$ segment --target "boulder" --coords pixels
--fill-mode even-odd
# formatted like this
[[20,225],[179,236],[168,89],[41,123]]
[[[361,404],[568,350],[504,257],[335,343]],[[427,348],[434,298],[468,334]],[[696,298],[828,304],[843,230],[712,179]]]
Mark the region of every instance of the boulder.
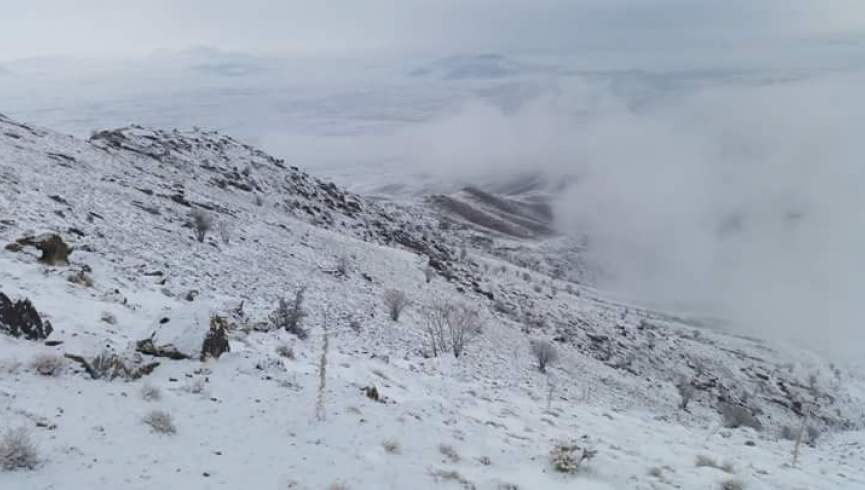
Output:
[[20,251],[27,246],[31,246],[39,250],[42,254],[39,261],[49,265],[68,265],[68,256],[72,253],[73,249],[67,245],[59,235],[49,233],[34,237],[24,237],[19,239],[14,243],[7,245],[5,249],[16,252]]
[[228,325],[224,318],[214,315],[205,307],[199,306],[176,309],[162,316],[154,322],[151,336],[136,342],[136,350],[144,354],[178,360],[183,359],[195,359],[204,360],[209,357],[218,358],[225,352],[231,351],[227,337]]
[[29,340],[42,340],[48,337],[52,333],[53,328],[48,320],[43,322],[38,312],[28,298],[14,302],[4,294],[0,292],[0,332],[16,337],[24,337]]

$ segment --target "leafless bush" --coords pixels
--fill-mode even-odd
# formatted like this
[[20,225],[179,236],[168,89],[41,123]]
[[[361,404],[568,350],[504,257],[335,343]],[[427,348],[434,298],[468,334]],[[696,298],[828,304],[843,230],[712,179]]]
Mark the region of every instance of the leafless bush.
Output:
[[335,270],[340,277],[341,276],[346,277],[350,274],[351,268],[351,263],[350,259],[348,255],[342,255],[337,258]]
[[352,316],[349,320],[349,326],[352,331],[356,333],[360,333],[362,330],[362,325],[360,320]]
[[425,337],[433,356],[437,356],[441,353],[450,352],[456,357],[461,357],[466,347],[481,331],[478,310],[464,305],[456,305],[449,303],[436,303],[425,310]]
[[731,474],[735,473],[735,469],[732,463],[726,462],[720,465],[714,458],[704,455],[697,455],[695,462],[695,467],[708,467],[717,469]]
[[696,393],[696,389],[692,383],[686,379],[682,378],[676,385],[676,388],[680,396],[680,400],[679,407],[680,410],[687,410],[687,406],[690,401]]
[[439,452],[444,456],[451,462],[453,463],[460,462],[461,458],[457,451],[451,446],[446,444],[439,444]]
[[729,403],[721,403],[717,406],[725,427],[729,428],[750,427],[757,431],[762,430],[762,425],[755,415],[750,412],[747,408]]
[[231,235],[231,231],[230,226],[227,221],[220,221],[218,224],[217,229],[220,239],[224,245],[230,244]]
[[745,490],[745,484],[742,480],[736,479],[729,479],[721,483],[721,490]]
[[25,427],[7,430],[0,440],[0,468],[4,471],[27,470],[31,470],[36,468],[40,461],[36,444],[32,440],[30,433]]
[[435,481],[451,481],[460,484],[464,489],[473,490],[476,488],[475,484],[470,481],[457,471],[451,470],[437,469],[430,472],[431,475]]
[[161,392],[158,388],[150,384],[146,384],[142,386],[140,393],[142,399],[146,401],[157,401],[161,399]]
[[207,234],[213,228],[213,218],[203,210],[197,209],[190,212],[190,223],[195,233],[196,238],[199,242],[203,242]]
[[293,301],[289,303],[285,298],[280,298],[276,310],[270,314],[270,322],[273,327],[279,329],[284,329],[301,339],[305,339],[308,335],[307,331],[301,327],[300,323],[307,315],[303,305],[305,288],[301,288],[296,291],[295,296]]
[[173,418],[169,413],[159,410],[154,410],[147,413],[143,419],[144,423],[151,427],[152,431],[162,434],[174,434],[177,432],[176,427],[174,424]]
[[434,277],[435,277],[436,273],[435,269],[431,266],[427,265],[424,269],[424,274],[426,282],[426,283],[430,283]]
[[195,379],[184,385],[181,389],[186,392],[192,394],[203,394],[206,390],[206,381],[202,378],[195,378]]
[[280,356],[289,359],[295,359],[295,354],[292,347],[287,344],[280,344],[276,349],[276,353]]
[[64,359],[60,355],[45,353],[37,355],[31,362],[31,368],[39,374],[45,376],[58,376],[62,371],[65,365]]
[[539,371],[545,374],[547,365],[554,363],[558,360],[558,353],[554,345],[548,341],[540,340],[531,341],[531,351],[535,358],[538,364]]
[[401,454],[401,448],[399,442],[393,439],[383,441],[382,446],[385,451],[390,454]]
[[481,331],[479,314],[476,309],[463,305],[459,305],[452,308],[448,317],[448,331],[451,350],[454,356],[458,358],[462,355],[466,347]]
[[112,313],[107,311],[103,311],[100,316],[100,320],[110,325],[114,325],[117,323],[117,319],[115,315]]
[[159,362],[137,365],[129,363],[115,353],[106,351],[101,353],[89,361],[82,356],[66,353],[65,357],[81,365],[92,379],[111,379],[122,378],[128,380],[133,380],[138,379],[151,373],[155,368],[159,366]]
[[405,293],[399,290],[393,289],[389,289],[384,294],[384,303],[392,321],[398,321],[402,312],[411,302]]
[[585,448],[581,448],[575,444],[569,443],[557,443],[554,447],[550,454],[550,462],[552,466],[556,471],[564,473],[573,474],[578,473],[582,469],[585,462],[591,460],[596,454],[597,451]]

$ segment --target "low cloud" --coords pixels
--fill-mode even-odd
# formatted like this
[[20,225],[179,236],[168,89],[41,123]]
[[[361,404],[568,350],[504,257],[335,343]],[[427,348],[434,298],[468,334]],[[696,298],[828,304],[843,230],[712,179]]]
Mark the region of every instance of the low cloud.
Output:
[[603,286],[647,302],[689,311],[717,315],[732,321],[731,328],[743,333],[793,341],[840,355],[862,354],[863,346],[856,340],[863,328],[861,296],[865,288],[865,199],[860,188],[865,179],[865,143],[860,135],[865,127],[865,106],[857,94],[863,79],[850,77],[708,86],[685,95],[668,96],[634,110],[633,101],[583,82],[560,88],[510,111],[475,101],[454,115],[417,126],[395,138],[413,150],[404,156],[412,166],[458,179],[539,169],[554,178],[575,177],[575,182],[555,204],[560,228],[590,236],[590,260],[604,269]]

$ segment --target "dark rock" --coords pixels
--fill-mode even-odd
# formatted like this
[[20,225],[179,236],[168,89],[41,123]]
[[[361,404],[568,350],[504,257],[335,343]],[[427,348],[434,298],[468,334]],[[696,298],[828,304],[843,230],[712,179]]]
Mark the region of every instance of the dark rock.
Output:
[[210,357],[214,358],[218,358],[224,353],[230,351],[230,345],[227,338],[228,325],[226,320],[219,316],[211,316],[210,329],[204,339],[202,346],[201,361]]
[[18,240],[13,244],[6,245],[6,249],[12,251],[21,251],[23,247],[30,246],[34,247],[42,252],[39,261],[51,265],[64,265],[68,264],[68,256],[72,253],[73,249],[67,245],[59,235],[53,234],[45,234],[37,237],[24,237]]
[[43,322],[38,312],[33,306],[29,299],[24,299],[13,303],[6,295],[0,292],[0,332],[16,337],[24,337],[29,340],[42,340],[48,337],[54,329],[48,321]]

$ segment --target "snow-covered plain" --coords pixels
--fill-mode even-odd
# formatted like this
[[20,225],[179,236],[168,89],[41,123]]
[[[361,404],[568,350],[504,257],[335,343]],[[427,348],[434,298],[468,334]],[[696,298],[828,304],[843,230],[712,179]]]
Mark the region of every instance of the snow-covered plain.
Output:
[[[56,232],[75,247],[69,266],[45,266],[33,250],[0,250],[0,291],[14,299],[28,297],[55,329],[56,347],[0,334],[0,427],[29,427],[42,461],[34,471],[0,471],[0,489],[168,488],[353,489],[454,488],[503,489],[714,489],[737,479],[747,489],[865,489],[865,379],[860,368],[836,365],[803,350],[739,337],[617,301],[606,293],[522,267],[492,252],[509,238],[492,236],[493,247],[470,239],[478,233],[457,223],[443,232],[437,212],[422,200],[409,204],[372,202],[343,191],[220,134],[197,130],[181,132],[128,128],[85,141],[0,117],[0,241],[6,244],[31,233]],[[231,352],[207,361],[163,359],[154,373],[133,382],[92,380],[72,362],[57,376],[40,376],[29,364],[40,353],[95,355],[106,349],[134,359],[134,342],[148,337],[164,319],[183,330],[199,311],[230,316],[242,302],[245,315],[230,336]],[[426,356],[423,309],[436,301],[470,304],[479,310],[483,331],[460,358]],[[280,297],[292,297],[298,287],[306,287],[306,341],[282,331],[260,332],[242,326],[265,320]],[[547,457],[557,441],[573,441],[598,452],[576,476],[554,472]],[[780,436],[784,427],[800,427],[795,400],[817,402],[808,424],[821,434],[814,444],[803,444],[797,465],[792,465],[793,442]],[[724,428],[716,407],[720,399],[752,409],[763,429]],[[542,375],[528,348],[531,339],[554,339],[561,358]],[[389,319],[381,297],[391,287],[404,291],[413,301],[397,323]],[[154,408],[172,414],[177,434],[155,434],[141,419]],[[191,209],[206,209],[217,225],[201,244],[188,224]],[[687,411],[680,410],[676,383],[683,377],[700,386]],[[422,250],[441,263],[428,284]],[[77,285],[66,278],[84,269],[93,286]],[[141,395],[144,385],[158,388],[161,398],[147,401]],[[695,465],[697,456],[708,456],[726,469]],[[374,385],[385,400],[373,402],[362,390]],[[320,363],[326,335],[328,347],[323,391]],[[278,355],[277,348],[292,348],[294,359]],[[544,240],[520,245],[544,251]]]

